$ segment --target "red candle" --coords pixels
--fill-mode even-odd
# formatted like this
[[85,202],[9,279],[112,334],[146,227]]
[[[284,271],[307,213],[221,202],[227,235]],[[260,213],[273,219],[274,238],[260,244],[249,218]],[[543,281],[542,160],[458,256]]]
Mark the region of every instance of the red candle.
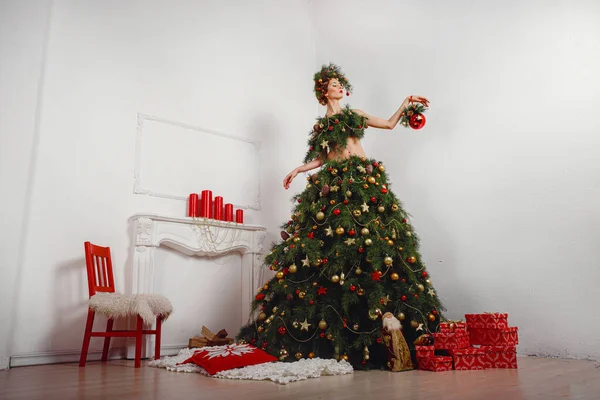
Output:
[[243,215],[243,210],[239,209],[237,210],[236,211],[236,222],[239,223],[243,223],[244,216]]
[[223,197],[219,196],[216,196],[214,200],[214,219],[219,220],[223,220]]
[[188,202],[188,217],[195,217],[197,216],[196,212],[197,210],[198,198],[198,194],[194,193],[193,193],[189,195]]
[[201,217],[202,215],[202,202],[200,196],[197,201],[196,210],[196,217]]
[[204,190],[203,192],[202,190],[202,198],[201,200],[202,204],[202,208],[201,217],[208,218],[212,218],[212,191],[208,190]]
[[229,204],[225,204],[225,214],[224,221],[233,222],[233,204],[227,203]]

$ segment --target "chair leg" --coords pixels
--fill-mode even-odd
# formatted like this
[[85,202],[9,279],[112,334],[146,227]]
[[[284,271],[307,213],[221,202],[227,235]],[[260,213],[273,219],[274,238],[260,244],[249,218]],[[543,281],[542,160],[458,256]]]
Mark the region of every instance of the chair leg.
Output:
[[[108,352],[111,338],[110,336],[106,336],[104,340],[104,344],[103,349],[101,361],[107,361]],[[106,332],[112,332],[113,324],[114,320],[110,317],[107,322]]]
[[86,325],[83,342],[79,365],[81,367],[85,367],[88,352],[91,336],[95,314],[95,313],[92,309],[88,308],[88,313]]
[[156,320],[156,324],[155,345],[155,360],[161,359],[160,358],[161,338],[162,316],[157,316]]
[[142,338],[143,322],[142,318],[138,315],[137,318],[137,322],[136,337],[135,335],[136,341],[135,357],[134,366],[135,368],[139,368],[141,365]]

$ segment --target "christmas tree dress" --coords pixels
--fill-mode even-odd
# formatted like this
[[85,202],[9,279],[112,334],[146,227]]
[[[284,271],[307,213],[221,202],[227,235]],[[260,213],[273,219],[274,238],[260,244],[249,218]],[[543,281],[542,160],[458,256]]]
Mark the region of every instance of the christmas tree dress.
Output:
[[[382,329],[382,315],[392,313],[402,323],[402,333],[414,358],[414,340],[426,333],[436,331],[443,309],[431,283],[429,275],[419,252],[419,239],[400,201],[391,190],[386,170],[382,162],[364,157],[353,156],[343,159],[328,159],[330,152],[344,150],[349,138],[362,139],[368,120],[347,106],[337,114],[318,119],[311,133],[305,162],[320,158],[325,161],[320,171],[308,177],[306,189],[294,197],[295,206],[290,220],[282,226],[282,240],[274,244],[264,263],[277,273],[258,290],[252,305],[251,322],[242,328],[237,337],[238,341],[249,343],[287,361],[314,357],[344,359],[359,368],[389,368],[389,345]],[[337,66],[330,64],[314,75],[317,98],[323,85],[335,77],[348,91],[351,86]]]

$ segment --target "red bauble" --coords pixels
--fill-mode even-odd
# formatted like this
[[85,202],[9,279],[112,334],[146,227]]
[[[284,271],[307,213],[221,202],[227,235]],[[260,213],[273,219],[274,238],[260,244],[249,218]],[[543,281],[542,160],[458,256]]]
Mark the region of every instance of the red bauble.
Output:
[[409,122],[410,127],[416,130],[420,129],[424,126],[426,122],[426,118],[423,114],[415,113],[410,117]]
[[419,297],[417,293],[415,293],[414,296],[417,300]]
[[350,94],[350,92],[346,92],[346,96],[349,96]]
[[359,247],[358,250],[359,253],[363,253],[364,251],[365,250],[361,247]]
[[255,298],[257,301],[261,301],[262,300],[266,297],[264,293],[260,293],[256,295]]
[[422,272],[422,277],[425,278],[428,276],[428,273],[425,271]]
[[300,289],[297,289],[295,293],[297,294],[295,295],[299,295],[300,291],[301,293]]
[[339,122],[339,120],[337,119],[333,122],[336,124],[340,123]]
[[349,202],[346,198],[343,202],[344,206],[345,205],[349,204]]
[[356,234],[355,230],[351,229],[348,233],[349,236],[354,236]]
[[388,189],[384,188],[382,188],[381,191],[382,194],[386,194],[388,193]]
[[362,125],[358,125],[358,129],[362,129]]
[[376,167],[378,167],[378,162],[374,161],[376,162],[373,162],[373,166]]
[[284,326],[280,326],[278,330],[279,334],[284,335],[285,335],[287,330],[286,329]]
[[297,201],[299,202],[297,203],[299,203],[303,202],[302,201],[301,197],[300,199],[299,197]]
[[314,304],[314,300],[312,298],[309,302],[310,305],[313,305]]
[[333,211],[334,215],[339,216],[341,212],[341,211],[340,209],[336,209]]
[[352,184],[353,182],[352,178],[351,180],[350,178],[348,181],[349,184]]
[[437,315],[437,310],[432,310],[432,314],[435,315]]
[[382,342],[382,338],[380,337],[379,336],[376,340],[378,344],[381,344]]
[[333,126],[329,126],[328,130],[331,131],[333,130]]
[[323,258],[322,260],[322,264],[326,264],[328,262],[328,258]]
[[325,338],[325,333],[323,332],[321,332],[320,335],[321,338]]
[[314,232],[312,231],[308,234],[308,238],[311,239],[315,238],[314,237]]
[[407,300],[407,296],[406,295],[402,295],[401,298],[402,301],[406,301]]
[[374,197],[371,197],[370,199],[372,203],[376,203],[377,201],[378,200]]
[[351,285],[350,287],[350,291],[352,291],[352,292],[356,291],[356,287],[355,285]]

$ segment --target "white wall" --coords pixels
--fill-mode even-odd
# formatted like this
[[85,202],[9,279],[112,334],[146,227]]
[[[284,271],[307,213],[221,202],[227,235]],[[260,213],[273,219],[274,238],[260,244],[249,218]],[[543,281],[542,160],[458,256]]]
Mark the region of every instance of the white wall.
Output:
[[460,319],[465,312],[508,311],[510,324],[520,327],[521,353],[600,359],[600,318],[597,313],[600,249],[600,155],[600,123],[596,115],[600,105],[600,4],[596,1],[506,1],[502,2],[442,1],[424,3],[389,1],[337,1],[311,2],[317,33],[317,62],[335,61],[343,66],[356,90],[349,103],[378,116],[389,117],[408,94],[426,95],[431,101],[427,125],[421,132],[398,127],[393,131],[371,131],[364,143],[369,155],[385,161],[397,194],[405,204],[422,239],[422,251],[436,287],[449,311],[446,316]]
[[[288,217],[290,194],[280,189],[284,174],[302,159],[306,135],[316,110],[310,82],[314,68],[314,49],[307,3],[303,1],[239,1],[222,2],[206,1],[169,2],[165,1],[89,2],[69,1],[30,3],[2,2],[2,175],[3,221],[10,221],[2,241],[2,265],[10,280],[2,280],[2,316],[15,314],[9,329],[1,328],[0,355],[11,355],[22,363],[42,361],[39,355],[64,356],[61,360],[77,358],[83,334],[87,295],[82,243],[87,240],[112,247],[117,287],[124,291],[128,289],[130,238],[128,218],[136,212],[154,212],[169,215],[184,215],[185,202],[133,194],[133,177],[137,113],[144,113],[180,123],[262,142],[260,178],[262,211],[246,211],[246,222],[265,225],[274,240],[279,223]],[[218,157],[212,170],[188,172],[219,181],[221,168],[230,173],[235,155],[216,155],[209,149],[198,148],[197,157]],[[194,323],[189,332],[179,331],[181,339],[198,332],[203,323],[220,330],[216,316],[223,310],[213,309],[214,315],[177,315]],[[48,48],[39,87],[43,42],[48,41]],[[177,263],[178,257],[164,253],[160,259]],[[197,293],[191,291],[186,301],[195,302]],[[50,16],[50,31],[45,35],[45,21]],[[155,159],[167,165],[177,160]],[[40,105],[39,119],[35,118],[36,103]],[[215,292],[200,295],[218,296],[218,286]],[[171,277],[185,276],[174,270]],[[34,124],[39,123],[39,130],[34,135]],[[160,287],[175,287],[173,281]],[[166,170],[164,179],[173,179]],[[34,167],[28,181],[30,164]],[[19,23],[5,25],[5,20]]]

